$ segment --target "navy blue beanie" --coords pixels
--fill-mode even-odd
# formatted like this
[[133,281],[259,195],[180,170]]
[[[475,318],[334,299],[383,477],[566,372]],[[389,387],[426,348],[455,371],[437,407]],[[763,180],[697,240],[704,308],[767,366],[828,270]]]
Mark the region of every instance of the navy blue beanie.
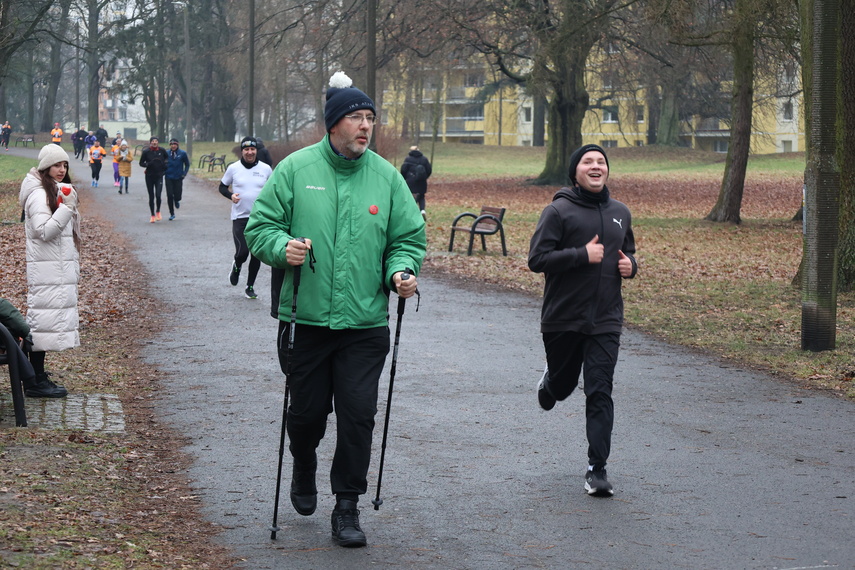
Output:
[[325,126],[328,132],[342,117],[357,110],[369,109],[376,114],[375,106],[373,100],[360,90],[352,86],[352,81],[343,71],[337,71],[330,79],[330,86],[326,93],[326,101],[324,113]]
[[584,154],[591,151],[596,151],[601,153],[605,159],[608,168],[609,165],[608,158],[603,148],[595,144],[588,144],[582,146],[572,153],[569,162],[569,178],[573,186],[577,185],[576,174],[576,169]]

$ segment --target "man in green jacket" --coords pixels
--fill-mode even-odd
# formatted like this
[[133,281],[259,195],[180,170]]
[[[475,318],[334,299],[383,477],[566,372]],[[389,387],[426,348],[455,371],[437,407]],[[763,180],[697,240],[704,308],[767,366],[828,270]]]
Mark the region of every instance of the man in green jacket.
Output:
[[[302,269],[289,381],[290,401],[286,419],[293,465],[290,499],[297,513],[310,516],[317,507],[316,470],[316,449],[325,432],[328,414],[335,408],[337,432],[336,448],[331,469],[331,489],[337,500],[332,515],[332,536],[338,545],[351,547],[366,546],[366,537],[359,524],[358,497],[366,492],[379,380],[390,346],[388,304],[391,289],[403,298],[413,297],[426,248],[425,224],[406,184],[396,168],[368,148],[377,114],[374,102],[339,71],[329,81],[324,117],[327,134],[320,142],[293,153],[278,164],[256,201],[244,234],[252,253],[269,266],[287,269],[280,297],[278,351],[281,369],[287,371],[288,345],[293,293],[293,268],[303,266],[308,253],[311,267]],[[413,276],[403,281],[405,271]]]

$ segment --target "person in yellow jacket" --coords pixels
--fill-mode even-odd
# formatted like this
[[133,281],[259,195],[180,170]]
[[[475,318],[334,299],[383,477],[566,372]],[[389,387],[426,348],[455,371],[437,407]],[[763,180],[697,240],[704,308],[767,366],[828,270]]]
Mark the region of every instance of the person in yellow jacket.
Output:
[[59,123],[55,123],[54,129],[52,129],[50,133],[54,144],[61,145],[63,133]]

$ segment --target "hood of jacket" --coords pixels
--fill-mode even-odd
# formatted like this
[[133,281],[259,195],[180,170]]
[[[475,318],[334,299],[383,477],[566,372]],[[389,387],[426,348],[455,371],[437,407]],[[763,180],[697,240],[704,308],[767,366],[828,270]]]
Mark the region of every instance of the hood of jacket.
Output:
[[34,166],[27,174],[22,182],[19,197],[19,205],[23,208],[26,204],[27,200],[34,191],[42,189],[42,185],[41,178],[37,169]]

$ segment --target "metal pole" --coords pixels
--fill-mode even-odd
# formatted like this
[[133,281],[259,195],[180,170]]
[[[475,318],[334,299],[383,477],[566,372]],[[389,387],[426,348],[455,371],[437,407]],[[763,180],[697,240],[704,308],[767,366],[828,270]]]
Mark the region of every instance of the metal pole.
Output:
[[192,116],[192,100],[191,77],[191,59],[189,35],[189,2],[184,2],[184,43],[185,51],[184,55],[185,61],[185,69],[186,125],[185,134],[186,142],[186,152],[192,163],[192,143],[193,139]]

